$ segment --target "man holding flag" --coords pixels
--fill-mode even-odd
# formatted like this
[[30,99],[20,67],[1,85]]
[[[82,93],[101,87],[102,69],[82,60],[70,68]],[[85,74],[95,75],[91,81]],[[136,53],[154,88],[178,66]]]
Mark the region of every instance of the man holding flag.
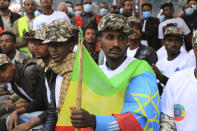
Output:
[[106,63],[99,68],[93,61],[85,48],[84,47],[83,60],[82,82],[81,105],[81,109],[75,108],[76,104],[76,101],[78,74],[77,64],[80,57],[77,52],[75,64],[73,71],[71,80],[65,97],[64,104],[61,109],[61,110],[56,127],[56,131],[68,130],[69,131],[74,131],[74,128],[84,128],[81,130],[109,131],[107,130],[120,131],[135,131],[150,130],[159,131],[160,109],[160,99],[155,76],[149,64],[142,60],[138,60],[126,56],[126,52],[128,40],[128,36],[132,29],[128,25],[127,18],[123,16],[115,14],[109,14],[102,18],[98,26],[98,30],[100,34],[101,45],[106,57]]

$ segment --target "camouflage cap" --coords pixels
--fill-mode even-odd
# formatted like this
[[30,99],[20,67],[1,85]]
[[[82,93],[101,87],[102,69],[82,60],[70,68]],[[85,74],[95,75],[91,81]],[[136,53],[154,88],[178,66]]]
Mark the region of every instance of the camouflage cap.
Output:
[[125,33],[127,33],[127,31],[128,27],[127,29],[126,17],[122,16],[124,15],[116,14],[109,14],[105,16],[100,20],[100,21],[98,25],[98,31],[101,32],[106,30],[121,31]]
[[168,26],[170,27],[166,27],[164,31],[164,37],[169,35],[176,36],[184,36],[184,33],[182,29],[178,27],[174,26]]
[[195,33],[193,35],[192,40],[192,44],[194,48],[197,44],[197,31],[195,31]]
[[127,18],[127,21],[129,25],[130,23],[133,24],[131,23],[140,24],[141,23],[140,19],[134,16],[131,16]]
[[24,36],[26,40],[36,40],[34,39],[38,40],[42,40],[41,41],[45,40],[46,36],[45,30],[43,29],[39,29],[36,31],[29,30],[31,31],[25,33]]
[[52,42],[64,42],[68,40],[70,40],[68,39],[75,35],[74,31],[75,27],[69,24],[66,20],[62,19],[57,19],[59,20],[55,20],[51,23],[47,25],[46,30],[46,38],[43,42],[44,44]]
[[8,58],[10,57],[8,57],[4,54],[0,54],[0,66],[2,66],[2,65],[11,63],[11,60]]

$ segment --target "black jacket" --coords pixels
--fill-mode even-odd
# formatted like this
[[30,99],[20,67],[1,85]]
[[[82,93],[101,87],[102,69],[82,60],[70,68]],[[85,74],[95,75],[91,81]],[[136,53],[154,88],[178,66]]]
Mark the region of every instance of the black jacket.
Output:
[[[10,10],[10,21],[13,27],[14,22],[21,17],[21,15],[17,13],[11,12]],[[4,28],[4,26],[1,14],[0,17],[0,26],[3,30]]]
[[182,16],[183,19],[189,28],[190,28],[191,32],[193,32],[194,28],[196,31],[197,27],[197,11],[196,11],[191,15],[186,15]]
[[[40,74],[44,71],[43,70],[42,67],[39,66],[32,62],[33,63],[23,64],[16,64],[16,70],[19,74],[20,81],[20,85],[19,85],[31,99],[29,99],[19,91],[15,84],[16,83],[12,83],[12,88],[14,92],[22,98],[31,103],[27,105],[25,107],[27,110],[27,112],[40,111],[45,111],[47,108],[46,103],[47,105],[46,98],[45,100],[46,94],[45,87],[41,81],[42,78]],[[44,121],[46,119],[47,113],[45,112],[39,115],[40,119]],[[31,104],[33,103],[34,105]],[[38,106],[33,106],[36,105]]]
[[[145,32],[142,32],[142,40],[147,40],[148,44],[148,46],[153,48],[153,49],[157,50],[161,47],[160,42],[158,38],[158,34],[159,20],[157,18],[151,17],[147,19],[145,27]],[[142,28],[144,23],[144,18],[141,22]]]
[[155,64],[156,64],[157,60],[158,62],[158,57],[155,50],[150,47],[144,46],[145,45],[140,45],[134,57],[135,58],[143,60],[146,60],[150,65]]

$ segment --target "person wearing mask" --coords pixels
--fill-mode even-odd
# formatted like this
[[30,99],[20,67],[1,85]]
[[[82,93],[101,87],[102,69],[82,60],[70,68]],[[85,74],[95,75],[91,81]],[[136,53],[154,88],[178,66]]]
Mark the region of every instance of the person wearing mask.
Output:
[[58,19],[62,19],[61,18],[66,20],[67,21],[71,24],[69,19],[67,15],[64,13],[59,11],[55,11],[52,9],[53,1],[54,0],[40,0],[40,2],[42,9],[42,13],[44,13],[39,16],[35,18],[37,19],[34,20],[33,27],[34,30],[37,30],[41,28],[46,28],[46,25],[50,23],[54,20]]
[[15,21],[21,17],[19,14],[12,12],[8,9],[8,8],[10,4],[10,0],[0,0],[0,26],[3,30],[8,31],[12,31],[12,28]]
[[[97,16],[95,17],[99,18],[99,14],[95,14],[93,11],[92,0],[83,0],[83,10],[81,14],[76,16],[75,19],[75,24],[76,26],[80,26],[81,28],[85,28],[87,24],[88,24],[92,17]],[[97,21],[98,24],[100,20],[100,19],[96,19]]]
[[163,28],[168,24],[173,24],[178,27],[179,27],[183,30],[184,34],[184,37],[185,47],[188,52],[192,47],[191,40],[192,36],[191,32],[189,28],[186,24],[182,18],[175,18],[173,17],[174,11],[174,7],[172,3],[164,3],[161,7],[162,10],[163,8],[163,15],[165,16],[163,21],[159,24],[158,33],[158,37],[160,40],[161,45],[163,45],[163,38],[164,40],[163,32]]
[[24,52],[31,57],[32,57],[32,55],[30,51],[27,46],[27,44],[24,38],[23,37],[24,32],[28,32],[33,29],[33,23],[35,19],[35,14],[34,14],[36,10],[37,7],[36,4],[35,0],[25,0],[24,3],[24,10],[26,14],[27,15],[15,21],[13,27],[12,31],[16,36],[17,44],[17,48],[20,48],[18,49]]
[[[174,131],[193,131],[197,129],[197,126],[195,122],[197,119],[196,115],[197,111],[196,100],[197,100],[196,96],[197,92],[196,88],[197,82],[197,68],[195,65],[194,67],[183,70],[178,72],[173,75],[172,76],[167,83],[166,88],[165,86],[164,92],[161,98],[161,119],[160,124],[161,126],[160,131],[169,131],[167,130]],[[195,59],[194,61],[196,64],[197,60],[197,32],[195,32],[193,36],[192,45],[193,43],[193,49],[195,53]]]
[[106,2],[102,2],[101,4],[100,2],[99,11],[102,18],[104,16],[107,15],[109,8],[107,3]]
[[150,47],[145,46],[141,44],[141,38],[142,34],[141,29],[141,24],[140,19],[139,19],[134,16],[130,16],[132,17],[128,17],[128,20],[129,26],[132,30],[132,32],[128,35],[128,39],[129,47],[127,49],[127,56],[139,59],[146,60],[150,65],[155,64],[156,64],[156,63],[158,59],[157,55],[155,50]]
[[190,29],[193,35],[193,33],[197,28],[197,22],[196,13],[194,13],[194,11],[191,5],[189,4],[185,4],[187,5],[184,5],[183,9],[183,13],[184,13],[182,17],[185,22]]
[[72,25],[74,25],[75,22],[74,17],[73,4],[72,2],[68,1],[65,2],[68,12],[67,10],[67,14],[70,19]]
[[117,5],[112,5],[110,8],[109,12],[112,14],[119,14],[119,9]]
[[143,5],[142,3],[142,7],[141,5],[143,19],[141,20],[142,26],[142,35],[141,39],[144,40],[140,42],[143,42],[141,43],[146,45],[150,47],[151,47],[156,50],[158,50],[161,46],[157,43],[160,43],[158,39],[158,34],[159,20],[156,18],[151,16],[152,10],[152,5],[148,3],[144,3]]
[[83,9],[82,10],[82,5],[80,4],[76,4],[74,9],[75,11],[75,16],[79,15],[82,11]]

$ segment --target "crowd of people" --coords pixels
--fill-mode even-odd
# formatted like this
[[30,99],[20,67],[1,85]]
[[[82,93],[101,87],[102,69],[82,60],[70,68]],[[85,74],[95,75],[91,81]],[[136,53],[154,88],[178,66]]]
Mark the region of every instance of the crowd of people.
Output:
[[[39,8],[35,0],[24,0],[24,8],[25,16],[22,16],[9,10],[10,0],[0,0],[0,131],[26,131],[30,130],[47,131],[58,131],[65,130],[72,131],[76,128],[83,128],[83,130],[108,131],[146,131],[150,130],[157,131],[196,131],[197,107],[195,104],[197,90],[195,84],[197,85],[197,70],[196,66],[197,48],[197,0],[188,0],[183,7],[181,15],[174,16],[174,7],[172,3],[165,3],[161,5],[161,11],[156,18],[152,16],[152,5],[144,2],[141,6],[141,15],[137,14],[134,8],[136,4],[131,0],[120,0],[117,5],[108,6],[108,3],[102,2],[99,5],[99,13],[95,11],[92,4],[93,0],[82,0],[82,2],[75,5],[69,1],[59,3],[56,10],[53,9],[53,0],[40,0],[41,9]],[[76,61],[79,44],[82,36],[82,42],[92,59],[98,66],[97,70],[101,70],[106,76],[106,78],[112,81],[116,78],[122,78],[116,80],[123,82],[122,87],[106,87],[106,91],[120,90],[107,97],[109,104],[105,106],[97,103],[88,105],[89,108],[83,108],[70,107],[71,112],[68,120],[71,125],[57,126],[58,120],[62,114],[61,110],[68,101],[66,96],[67,92],[71,92],[70,82],[75,68]],[[92,110],[87,110],[91,107],[93,109],[100,109],[111,108],[110,112],[105,112],[97,114]],[[90,83],[93,87],[96,79],[90,79]],[[114,108],[113,102],[123,103]],[[35,11],[40,12],[38,17],[35,15]],[[87,98],[86,103],[93,102]],[[104,101],[104,97],[96,101]],[[90,74],[83,74],[84,78]],[[90,90],[87,94],[91,96]]]

